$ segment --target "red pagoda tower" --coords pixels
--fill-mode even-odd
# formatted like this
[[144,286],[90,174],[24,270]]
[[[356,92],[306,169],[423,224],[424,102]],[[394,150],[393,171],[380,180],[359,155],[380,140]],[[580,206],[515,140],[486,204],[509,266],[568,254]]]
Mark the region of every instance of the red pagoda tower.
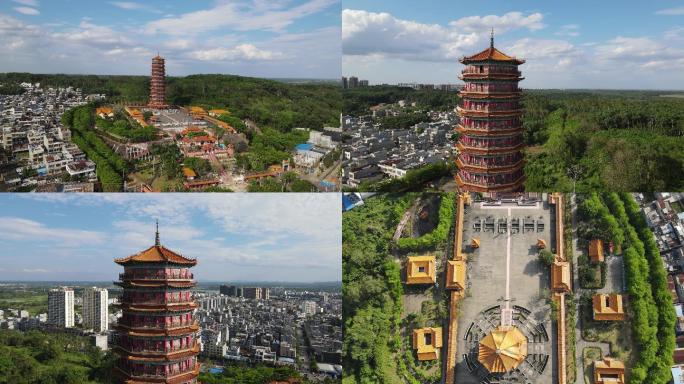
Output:
[[522,170],[524,161],[522,151],[524,144],[522,137],[522,119],[521,92],[517,83],[523,79],[517,67],[526,61],[506,55],[495,48],[492,31],[490,47],[479,53],[459,60],[466,66],[459,78],[466,83],[460,94],[463,106],[456,107],[461,119],[456,129],[461,135],[457,145],[459,153],[457,160],[458,172],[455,180],[462,191],[477,192],[517,192],[523,190],[524,175]]
[[137,254],[114,261],[124,267],[124,273],[119,275],[120,281],[114,283],[123,288],[123,294],[120,298],[120,304],[123,314],[115,328],[117,330],[114,351],[120,356],[114,371],[120,383],[131,384],[155,383],[176,384],[196,384],[200,368],[197,358],[200,349],[197,338],[199,327],[193,316],[193,311],[197,307],[190,289],[195,286],[190,268],[196,265],[196,260],[187,258],[160,245],[158,223],[155,245]]
[[150,87],[150,97],[148,107],[156,109],[163,109],[168,108],[165,99],[165,60],[158,55],[152,59],[152,63]]

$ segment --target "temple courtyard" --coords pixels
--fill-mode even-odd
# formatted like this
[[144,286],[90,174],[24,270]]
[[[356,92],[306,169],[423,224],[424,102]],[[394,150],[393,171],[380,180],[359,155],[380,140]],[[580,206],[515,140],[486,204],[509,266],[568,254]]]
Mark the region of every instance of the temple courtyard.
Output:
[[538,243],[541,239],[550,251],[554,246],[553,241],[555,224],[548,203],[544,201],[503,201],[495,203],[476,201],[465,208],[463,227],[463,249],[467,259],[467,283],[465,295],[458,304],[458,332],[456,352],[455,383],[462,384],[495,383],[547,383],[556,382],[557,372],[555,327],[551,318],[551,306],[548,300],[550,283],[549,269],[538,261]]

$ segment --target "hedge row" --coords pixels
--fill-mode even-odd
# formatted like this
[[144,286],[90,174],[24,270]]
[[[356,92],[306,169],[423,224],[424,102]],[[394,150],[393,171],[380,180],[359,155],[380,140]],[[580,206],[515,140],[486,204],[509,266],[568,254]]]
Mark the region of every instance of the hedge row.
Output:
[[658,327],[657,338],[660,344],[657,353],[657,358],[649,372],[649,378],[656,383],[666,383],[670,381],[670,368],[673,364],[673,355],[675,347],[675,332],[676,316],[672,303],[672,298],[668,287],[666,270],[652,232],[641,213],[640,209],[633,196],[624,192],[621,197],[631,224],[636,230],[644,248],[644,255],[649,265],[650,269],[648,276],[651,283],[653,298],[658,309]]
[[102,185],[103,191],[108,192],[118,192],[122,190],[123,184],[122,173],[127,169],[127,165],[125,161],[108,147],[96,134],[90,130],[94,122],[92,105],[86,105],[75,108],[64,113],[61,120],[63,124],[71,129],[73,142],[85,153],[88,158],[96,163],[96,173]]
[[412,252],[423,251],[436,248],[441,243],[446,242],[454,217],[455,205],[454,201],[455,197],[454,193],[446,193],[442,195],[439,211],[439,222],[434,230],[417,238],[400,238],[397,242],[398,249],[403,252]]
[[625,234],[624,250],[623,254],[628,292],[630,296],[630,308],[632,315],[632,329],[638,355],[631,370],[631,382],[637,384],[646,383],[663,384],[668,383],[671,377],[670,368],[673,362],[675,320],[669,291],[667,286],[665,270],[652,233],[641,216],[639,208],[633,198],[627,194],[620,196],[615,193],[603,195],[604,200],[623,229]]

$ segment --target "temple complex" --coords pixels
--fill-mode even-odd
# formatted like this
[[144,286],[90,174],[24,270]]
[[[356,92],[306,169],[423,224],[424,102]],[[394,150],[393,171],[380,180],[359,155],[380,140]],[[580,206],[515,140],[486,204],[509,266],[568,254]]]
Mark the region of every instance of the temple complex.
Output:
[[150,97],[148,105],[149,108],[158,109],[164,109],[169,107],[165,99],[165,60],[158,55],[152,59],[152,63],[150,85]]
[[114,372],[120,383],[131,384],[156,383],[175,384],[196,384],[200,368],[197,358],[199,351],[198,336],[199,326],[193,315],[196,306],[191,289],[195,284],[190,268],[196,265],[196,260],[187,258],[160,245],[158,226],[155,245],[137,254],[114,261],[124,267],[124,272],[118,276],[120,280],[114,283],[123,288],[123,294],[120,298],[120,304],[123,314],[115,328],[116,332],[114,350],[119,356]]
[[516,192],[522,190],[524,179],[523,170],[522,107],[520,103],[521,93],[517,83],[523,79],[517,67],[525,61],[504,54],[495,48],[492,32],[490,47],[474,55],[463,58],[459,61],[467,66],[458,77],[466,83],[460,94],[462,106],[456,107],[461,119],[456,129],[461,135],[457,145],[458,152],[456,181],[461,191],[478,192]]

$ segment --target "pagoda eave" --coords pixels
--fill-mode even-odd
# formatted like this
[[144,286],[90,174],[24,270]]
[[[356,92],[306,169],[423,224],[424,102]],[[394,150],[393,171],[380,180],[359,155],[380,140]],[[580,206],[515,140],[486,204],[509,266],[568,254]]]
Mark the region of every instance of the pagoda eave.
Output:
[[463,73],[458,76],[459,79],[464,81],[469,80],[491,80],[514,81],[521,81],[526,79],[519,74],[509,74],[491,73],[487,74],[483,73]]
[[196,332],[200,329],[199,323],[180,327],[164,329],[135,327],[131,327],[119,324],[114,326],[114,329],[121,331],[130,336],[139,336],[143,337],[148,336],[175,336],[184,335]]
[[197,304],[193,302],[184,302],[186,303],[162,304],[152,304],[148,305],[140,304],[120,303],[119,306],[122,310],[127,310],[135,312],[158,312],[165,311],[169,312],[178,311],[185,311],[192,310],[197,308]]
[[464,189],[471,192],[517,192],[523,190],[524,180],[525,182],[525,177],[523,176],[511,183],[501,184],[489,184],[469,182],[462,180],[459,174],[456,174],[456,182],[459,188],[460,189]]
[[456,161],[458,168],[468,172],[483,174],[493,175],[503,173],[509,173],[521,169],[524,165],[524,160],[520,160],[512,164],[508,165],[484,166],[468,164],[463,162],[459,156]]
[[497,111],[483,111],[464,109],[457,105],[457,111],[461,117],[476,117],[486,118],[505,117],[509,116],[513,117],[517,117],[522,116],[522,109],[511,110]]
[[520,97],[522,93],[520,91],[508,92],[480,92],[464,91],[460,91],[458,95],[462,98],[475,99],[481,100],[482,99],[501,99],[516,98]]
[[166,287],[179,288],[191,288],[196,286],[195,282],[191,280],[156,280],[158,281],[150,280],[138,280],[134,281],[114,281],[113,283],[118,286],[125,288],[134,288],[138,287],[143,288],[162,288]]
[[459,123],[456,127],[457,131],[463,134],[474,136],[483,137],[510,136],[518,134],[522,131],[522,127],[517,127],[509,129],[477,129],[466,127]]
[[135,376],[123,370],[116,366],[115,373],[118,377],[123,379],[125,384],[180,384],[198,376],[200,372],[200,363],[197,362],[193,370],[187,371],[171,377],[158,377],[145,375],[143,376]]
[[112,349],[125,353],[127,360],[138,362],[171,362],[185,359],[185,358],[194,356],[200,352],[200,348],[199,344],[195,344],[192,348],[171,352],[153,352],[139,353],[127,350],[124,347],[116,346]]

